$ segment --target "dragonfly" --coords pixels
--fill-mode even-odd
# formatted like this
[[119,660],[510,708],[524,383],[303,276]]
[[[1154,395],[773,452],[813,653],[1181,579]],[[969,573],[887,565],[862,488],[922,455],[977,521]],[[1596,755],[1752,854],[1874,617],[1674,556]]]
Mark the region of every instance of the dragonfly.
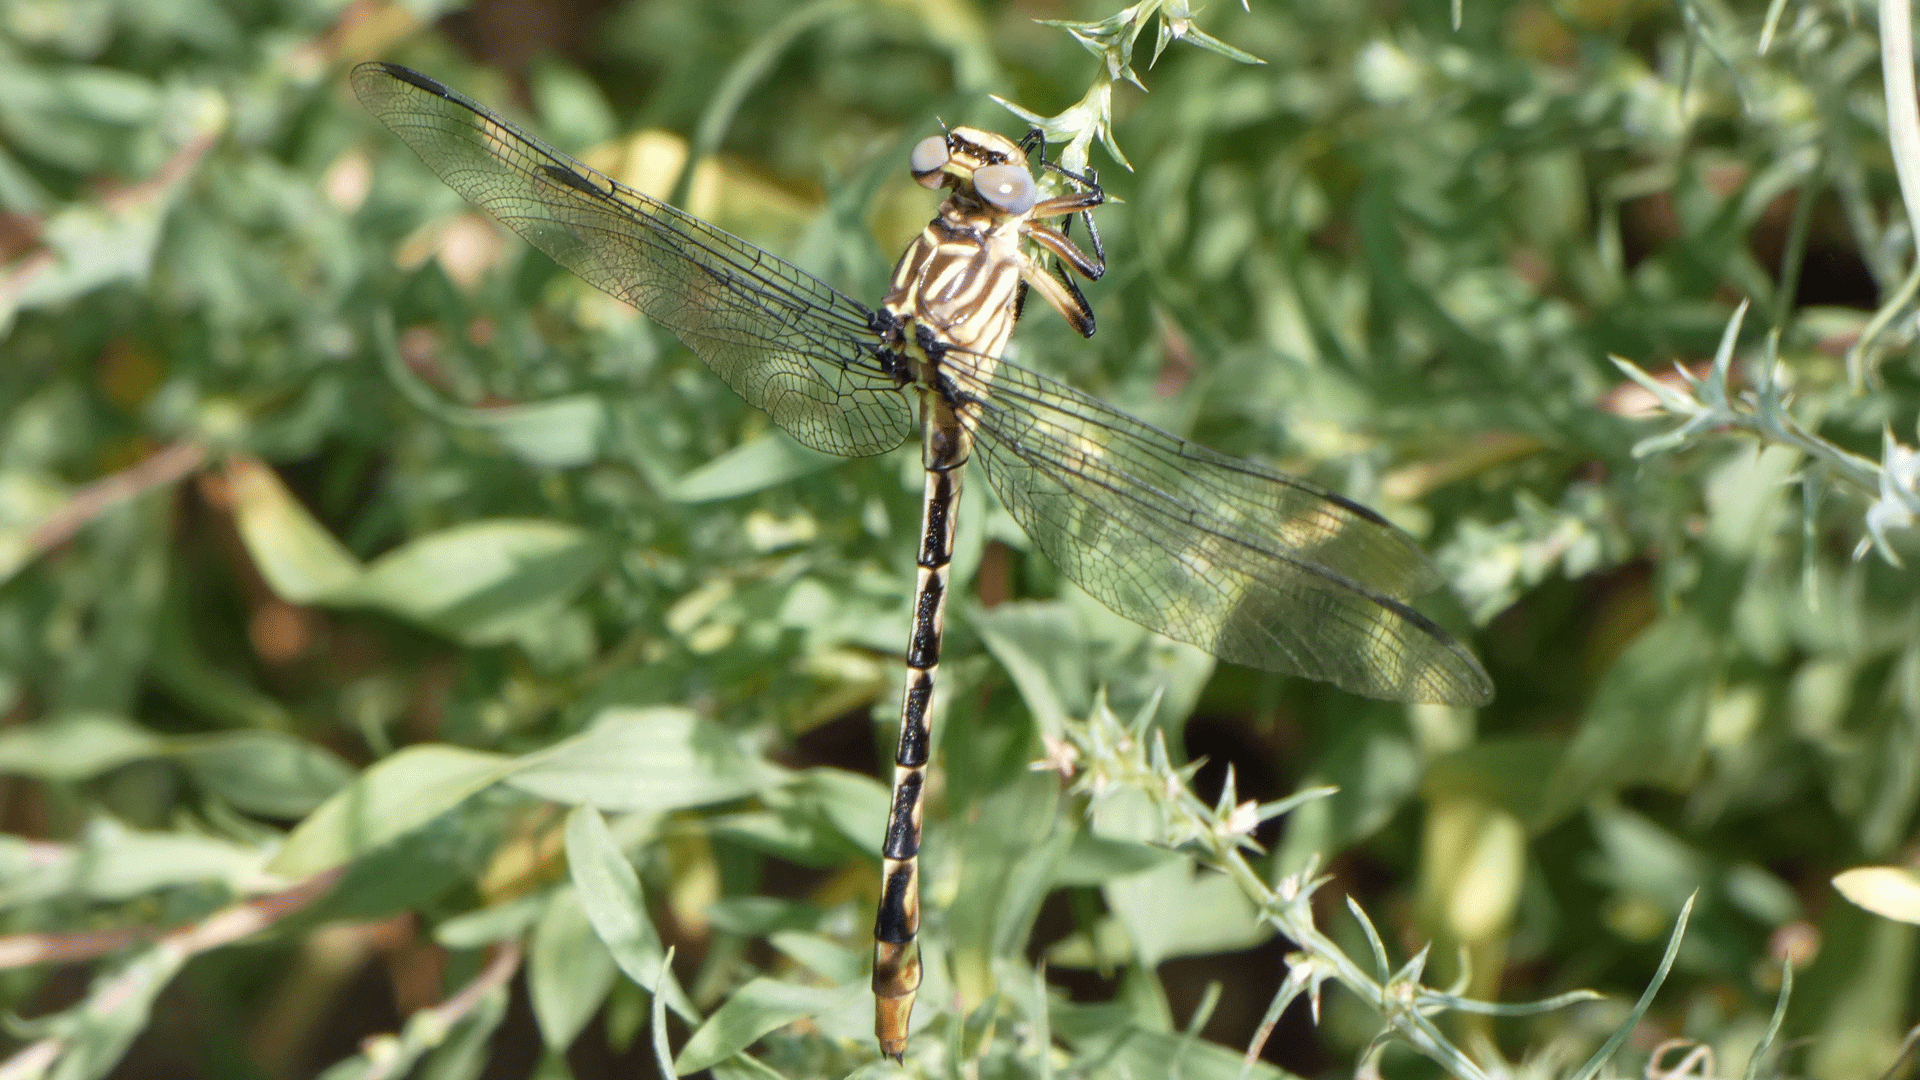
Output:
[[[1106,262],[1090,212],[1106,199],[1095,177],[1037,157],[1066,193],[1043,198],[1029,161],[1038,133],[1021,143],[979,128],[955,127],[916,143],[907,164],[920,185],[947,192],[937,214],[899,260],[881,304],[872,309],[779,257],[582,164],[438,81],[398,65],[371,61],[351,74],[357,97],[447,183],[568,269],[670,330],[738,393],[806,447],[847,458],[883,454],[919,434],[925,479],[905,683],[874,933],[875,1032],[882,1054],[902,1061],[920,975],[918,862],[930,727],[963,472],[976,458],[997,498],[1065,577],[1124,617],[1237,664],[1316,679],[1371,698],[1471,706],[1491,701],[1493,684],[1472,653],[1407,601],[1439,580],[1413,539],[1373,511],[1309,481],[1185,441],[1002,357],[1028,294],[1037,294],[1085,337],[1095,332],[1094,314],[1073,276],[1097,280]],[[1091,256],[1068,237],[1075,215],[1086,221]]]

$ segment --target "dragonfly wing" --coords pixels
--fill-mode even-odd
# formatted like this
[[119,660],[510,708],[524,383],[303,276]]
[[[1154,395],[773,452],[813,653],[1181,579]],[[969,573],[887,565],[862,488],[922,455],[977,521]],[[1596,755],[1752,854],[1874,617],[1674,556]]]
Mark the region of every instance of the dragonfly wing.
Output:
[[395,65],[368,62],[356,68],[351,79],[361,102],[413,149],[446,183],[586,281],[637,308],[678,336],[745,399],[810,448],[843,456],[864,456],[891,450],[913,431],[913,413],[897,382],[875,358],[869,310],[796,266],[652,197],[626,187],[538,140],[474,102],[427,77]]
[[996,494],[1043,552],[1075,583],[1122,615],[1235,663],[1323,680],[1355,693],[1383,699],[1473,705],[1492,699],[1492,681],[1467,649],[1403,599],[1437,583],[1437,576],[1412,539],[1367,509],[1306,481],[1184,441],[1063,385],[1003,362],[981,379],[957,363],[944,369],[962,395],[976,400],[976,450]]

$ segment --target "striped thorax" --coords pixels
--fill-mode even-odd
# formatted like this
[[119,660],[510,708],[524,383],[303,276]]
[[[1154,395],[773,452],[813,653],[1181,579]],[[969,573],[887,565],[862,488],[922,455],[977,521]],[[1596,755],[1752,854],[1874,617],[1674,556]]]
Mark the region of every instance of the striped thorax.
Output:
[[[1097,256],[1090,258],[1042,219],[1086,211],[1104,198],[1090,177],[1067,175],[1085,189],[1042,202],[1023,147],[996,134],[963,127],[918,143],[909,162],[916,180],[930,188],[948,188],[949,197],[897,265],[877,320],[898,372],[921,391],[925,495],[900,735],[896,752],[891,813],[883,848],[883,886],[876,918],[872,984],[876,997],[876,1034],[883,1053],[898,1060],[903,1056],[915,993],[920,985],[918,857],[930,739],[929,710],[936,678],[962,469],[970,456],[980,388],[987,388],[1030,288],[1037,291],[1084,335],[1093,333],[1092,311],[1064,271],[1051,270],[1029,247],[1052,253],[1090,279],[1104,270],[1091,220],[1087,219]],[[960,366],[974,396],[960,393],[952,376]]]

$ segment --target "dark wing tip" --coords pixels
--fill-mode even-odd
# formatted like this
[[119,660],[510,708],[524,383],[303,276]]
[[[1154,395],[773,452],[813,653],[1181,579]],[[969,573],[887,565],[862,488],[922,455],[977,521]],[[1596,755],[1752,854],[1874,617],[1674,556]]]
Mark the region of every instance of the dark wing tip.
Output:
[[456,97],[455,93],[447,86],[423,74],[403,66],[382,61],[369,61],[356,66],[351,75],[357,89],[362,85],[363,81],[377,75],[383,75],[409,84],[423,91],[451,100]]
[[1411,607],[1390,601],[1388,608],[1429,639],[1436,650],[1404,699],[1412,702],[1463,707],[1484,706],[1493,700],[1495,688],[1490,677],[1474,654],[1456,638],[1432,620]]
[[1446,644],[1457,662],[1445,665],[1445,680],[1435,680],[1433,700],[1417,699],[1427,703],[1461,707],[1480,707],[1491,703],[1495,696],[1495,687],[1491,678],[1475,656],[1456,640],[1448,640]]

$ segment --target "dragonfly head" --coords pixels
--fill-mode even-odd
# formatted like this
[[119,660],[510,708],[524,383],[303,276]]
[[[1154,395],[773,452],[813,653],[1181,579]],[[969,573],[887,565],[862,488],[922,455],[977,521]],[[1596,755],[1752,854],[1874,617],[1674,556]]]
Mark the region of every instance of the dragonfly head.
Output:
[[956,127],[942,136],[931,136],[916,144],[910,156],[910,168],[916,181],[930,190],[948,186],[958,200],[1014,215],[1025,214],[1039,198],[1023,149],[1002,135],[968,127]]

